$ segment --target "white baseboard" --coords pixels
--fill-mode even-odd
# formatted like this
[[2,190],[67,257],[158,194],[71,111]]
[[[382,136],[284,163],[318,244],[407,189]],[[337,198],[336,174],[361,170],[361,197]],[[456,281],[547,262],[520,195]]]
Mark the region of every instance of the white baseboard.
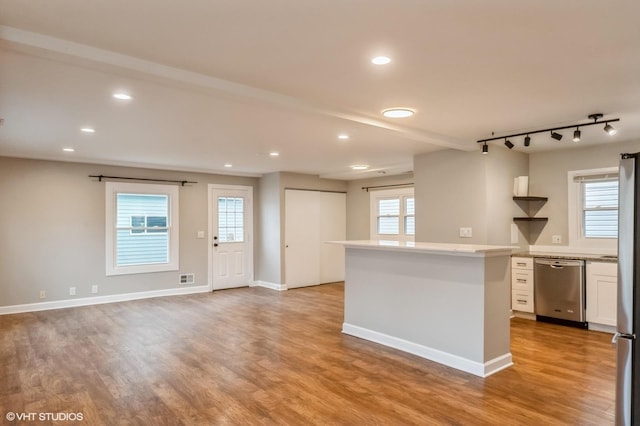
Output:
[[32,312],[66,308],[93,305],[135,300],[158,297],[203,293],[211,291],[208,286],[194,286],[190,287],[185,287],[151,291],[111,295],[73,299],[25,304],[0,307],[0,315],[14,314],[19,313]]
[[589,322],[588,325],[588,330],[589,330],[614,334],[616,333],[616,326],[613,326]]
[[486,377],[513,365],[512,356],[510,352],[484,363],[481,363],[419,344],[395,337],[367,329],[344,322],[342,332],[347,334],[397,349],[410,353],[435,362],[460,370],[482,377]]
[[537,319],[536,314],[527,312],[517,311],[512,311],[513,315],[512,316],[514,317],[526,319],[535,321]]
[[263,281],[257,280],[259,281],[253,281],[253,284],[250,286],[258,286],[268,288],[274,290],[280,291],[284,291],[288,289],[286,285],[287,284],[280,284]]

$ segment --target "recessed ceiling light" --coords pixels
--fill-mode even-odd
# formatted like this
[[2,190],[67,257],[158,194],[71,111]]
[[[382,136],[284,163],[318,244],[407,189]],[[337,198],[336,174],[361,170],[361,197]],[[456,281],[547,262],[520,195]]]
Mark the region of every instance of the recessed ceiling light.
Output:
[[389,108],[391,109],[387,109],[382,112],[385,117],[392,118],[404,118],[412,116],[415,112],[413,110],[406,108]]
[[131,100],[132,98],[132,96],[126,93],[121,92],[117,92],[113,94],[113,96],[114,98],[120,100]]
[[228,163],[224,164],[225,169],[226,168],[230,168],[233,167],[232,164]]
[[349,139],[349,135],[345,134],[339,134],[338,137],[338,139],[345,140]]
[[68,152],[73,152],[76,150],[73,148],[63,148],[63,151]]
[[368,165],[360,164],[358,165],[352,165],[350,166],[352,170],[367,170],[370,166]]
[[83,127],[85,128],[81,128],[80,130],[85,133],[95,133],[95,129],[88,127]]
[[279,153],[274,151],[275,152],[271,152],[268,154],[272,157],[278,157],[279,155]]
[[390,63],[391,61],[391,59],[389,57],[385,56],[375,56],[371,61],[373,64],[378,65],[385,65]]

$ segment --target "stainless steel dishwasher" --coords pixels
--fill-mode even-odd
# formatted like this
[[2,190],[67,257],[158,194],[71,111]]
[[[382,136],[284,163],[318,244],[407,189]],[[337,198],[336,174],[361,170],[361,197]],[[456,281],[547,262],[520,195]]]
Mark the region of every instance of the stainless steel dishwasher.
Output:
[[585,324],[585,283],[584,260],[577,260],[534,258],[534,298],[535,312],[539,319],[556,319],[578,323]]

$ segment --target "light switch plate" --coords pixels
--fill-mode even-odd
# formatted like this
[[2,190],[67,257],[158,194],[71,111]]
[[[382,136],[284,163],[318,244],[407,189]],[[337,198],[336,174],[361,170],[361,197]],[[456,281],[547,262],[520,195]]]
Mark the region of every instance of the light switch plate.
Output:
[[552,238],[552,243],[555,244],[560,244],[562,243],[562,239],[561,235],[553,235]]
[[205,238],[205,231],[197,231],[197,237],[198,239],[202,239]]
[[461,227],[459,230],[459,236],[462,238],[471,238],[472,236],[472,228],[470,227]]

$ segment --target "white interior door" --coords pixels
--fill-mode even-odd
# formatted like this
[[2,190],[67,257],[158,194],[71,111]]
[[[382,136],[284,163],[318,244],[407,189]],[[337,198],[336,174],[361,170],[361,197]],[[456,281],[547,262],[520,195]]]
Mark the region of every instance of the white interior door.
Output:
[[212,289],[215,290],[247,286],[253,281],[253,247],[252,228],[253,220],[252,187],[228,186],[220,186],[210,185],[210,200],[211,224],[210,231],[211,251],[210,264]]
[[294,288],[344,280],[344,250],[343,246],[325,244],[326,241],[337,240],[344,240],[346,236],[346,194],[298,190],[285,190],[285,280],[287,288]]

